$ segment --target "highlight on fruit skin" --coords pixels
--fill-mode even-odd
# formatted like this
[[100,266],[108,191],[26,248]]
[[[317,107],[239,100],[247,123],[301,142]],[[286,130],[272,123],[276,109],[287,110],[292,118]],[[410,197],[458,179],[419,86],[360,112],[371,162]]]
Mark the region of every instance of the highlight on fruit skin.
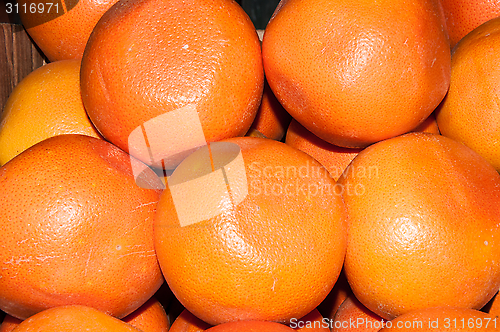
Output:
[[[480,310],[500,288],[500,232],[500,215],[497,210],[500,203],[500,175],[485,159],[468,147],[449,138],[439,135],[420,133],[410,133],[371,145],[358,154],[339,180],[340,185],[359,189],[341,194],[346,207],[348,224],[348,242],[344,267],[347,278],[356,298],[369,309],[385,319],[392,319],[410,311],[432,306],[453,306]],[[371,174],[363,171],[371,166],[377,167]],[[457,289],[465,290],[457,297]]]
[[328,0],[288,0],[281,3],[266,28],[262,44],[262,50],[266,79],[277,98],[292,117],[317,136],[330,143],[341,147],[358,148],[411,131],[427,118],[439,104],[447,92],[450,82],[450,50],[443,16],[437,0],[386,1]]

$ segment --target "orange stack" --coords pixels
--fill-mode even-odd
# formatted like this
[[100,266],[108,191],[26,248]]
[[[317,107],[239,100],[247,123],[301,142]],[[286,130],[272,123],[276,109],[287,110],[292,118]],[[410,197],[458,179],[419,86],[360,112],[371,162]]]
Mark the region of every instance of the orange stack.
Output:
[[331,332],[352,331],[499,331],[498,294],[500,286],[500,191],[499,116],[500,4],[441,0],[282,0],[264,31],[258,34],[249,16],[235,0],[132,0],[61,2],[62,12],[52,13],[45,2],[17,4],[25,31],[49,62],[26,76],[10,94],[0,116],[0,308],[4,318],[0,332],[89,330],[93,331],[191,332],[272,331]]

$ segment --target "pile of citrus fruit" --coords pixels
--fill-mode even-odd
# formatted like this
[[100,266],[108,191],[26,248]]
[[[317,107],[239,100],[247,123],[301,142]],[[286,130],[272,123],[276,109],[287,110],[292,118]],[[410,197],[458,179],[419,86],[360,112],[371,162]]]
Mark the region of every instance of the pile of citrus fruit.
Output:
[[82,0],[64,6],[63,14],[20,12],[25,29],[50,62],[28,75],[12,92],[0,116],[0,309],[4,316],[0,332],[59,331],[227,332],[236,331],[484,331],[500,331],[500,259],[500,4],[489,1],[425,0],[282,0],[264,31],[258,31],[239,3],[229,0]]

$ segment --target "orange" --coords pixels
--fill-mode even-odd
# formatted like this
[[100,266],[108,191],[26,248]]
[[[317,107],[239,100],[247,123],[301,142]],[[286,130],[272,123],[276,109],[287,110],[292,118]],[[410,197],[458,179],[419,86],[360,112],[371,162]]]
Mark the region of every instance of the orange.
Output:
[[265,82],[263,93],[262,100],[255,119],[250,129],[257,131],[267,138],[280,141],[284,136],[292,118],[275,97],[267,82]]
[[178,317],[173,322],[169,332],[201,332],[211,327],[211,325],[203,321],[195,316],[186,309],[184,309]]
[[500,4],[498,1],[482,0],[469,1],[465,0],[440,0],[446,19],[446,25],[450,40],[451,49],[464,37],[470,32],[487,21],[500,16]]
[[375,332],[380,330],[384,325],[384,320],[361,304],[353,295],[349,295],[341,305],[335,315],[332,325],[332,332],[346,332],[350,331],[363,332]]
[[[284,137],[287,128],[292,118],[279,102],[270,87],[266,80],[264,80],[264,85],[262,99],[258,111],[250,129],[246,136],[268,138],[280,141]],[[259,39],[261,42],[265,31],[258,28],[257,32]]]
[[424,132],[434,134],[440,134],[439,128],[437,122],[435,112],[433,112],[427,119],[418,126],[411,131],[416,132]]
[[[337,180],[348,165],[363,148],[345,148],[336,146],[321,139],[309,131],[293,118],[286,133],[285,143],[310,155],[322,164],[329,172],[332,177]],[[418,131],[439,134],[439,130],[433,113],[417,127],[412,131]]]
[[284,325],[278,323],[266,321],[240,321],[236,322],[230,322],[223,324],[218,325],[211,328],[206,331],[211,332],[260,332],[264,331],[269,332],[290,332],[295,331],[292,329]]
[[437,0],[386,1],[358,0],[290,0],[283,1],[266,27],[262,45],[263,59],[266,77],[277,98],[294,119],[323,140],[340,147],[364,147],[372,143],[405,133],[413,129],[429,116],[446,94],[450,79],[450,51],[443,17]]
[[407,312],[428,307],[451,306],[480,309],[493,297],[500,287],[500,232],[500,215],[497,210],[500,203],[500,176],[486,160],[466,146],[443,136],[423,133],[411,133],[374,144],[359,153],[338,181],[344,189],[343,195],[348,217],[348,242],[344,268],[349,283],[357,299],[370,310],[386,319],[392,319]]
[[[236,2],[223,0],[183,1],[140,0],[122,2],[108,11],[98,23],[89,40],[83,57],[81,74],[82,98],[90,118],[105,138],[129,153],[129,137],[134,130],[144,130],[150,145],[162,142],[169,148],[175,143],[165,143],[165,135],[170,135],[177,146],[171,154],[179,157],[164,161],[166,168],[173,168],[184,158],[179,155],[194,147],[185,142],[194,135],[195,130],[202,130],[201,141],[214,141],[246,134],[255,118],[262,96],[264,77],[260,43],[255,29],[249,17]],[[132,154],[143,161],[152,165],[159,160],[151,161],[148,153],[142,154],[133,150]],[[196,118],[187,120],[182,107],[194,108]],[[161,122],[158,132],[153,133],[142,127]],[[174,125],[171,116],[179,120]]]
[[[227,323],[219,325],[215,330],[215,332],[232,331],[270,331],[285,332],[294,330],[284,325],[272,322],[258,321],[241,321],[237,322]],[[212,331],[213,327],[199,319],[188,311],[184,310],[178,318],[174,322],[170,330],[172,332],[193,332]]]
[[496,18],[480,26],[463,38],[454,49],[452,57],[452,72],[450,89],[442,104],[437,111],[437,121],[442,135],[447,136],[465,144],[487,159],[496,169],[500,170],[500,110],[497,100],[500,87],[500,69],[497,65],[500,61],[500,18]]
[[495,318],[481,311],[471,309],[450,307],[435,307],[412,311],[400,316],[393,320],[385,323],[385,327],[378,332],[400,331],[415,332],[461,332],[465,331],[470,332],[489,332],[498,331],[499,323]]
[[[328,326],[328,322],[325,322],[323,317],[316,308],[308,314],[300,319],[294,319],[290,326],[296,331],[309,332],[329,332]],[[181,314],[177,317],[169,331],[172,332],[199,332],[207,330],[212,326],[201,320],[185,309],[184,309]]]
[[168,179],[168,188],[163,191],[158,206],[155,223],[155,247],[163,274],[172,291],[185,308],[202,320],[212,325],[239,320],[266,320],[286,323],[292,319],[302,317],[316,308],[331,290],[340,273],[345,253],[346,236],[343,204],[339,195],[335,193],[335,182],[321,165],[310,156],[283,143],[268,139],[249,137],[242,137],[211,143],[209,148],[199,149],[182,162]]
[[268,138],[258,130],[251,128],[250,128],[248,132],[247,132],[245,136],[249,137],[264,138]]
[[321,313],[316,309],[315,309],[300,319],[292,321],[290,325],[295,331],[299,332],[330,332],[330,326],[328,320],[325,320]]
[[[337,180],[348,165],[363,148],[345,148],[336,146],[321,139],[309,131],[297,121],[293,119],[288,128],[286,135],[286,144],[298,149],[312,156],[324,166],[329,172],[332,177]],[[412,131],[426,132],[439,134],[437,123],[433,112],[428,118]]]
[[344,170],[354,158],[363,148],[345,148],[336,146],[321,139],[309,131],[296,120],[292,120],[286,134],[286,144],[307,153],[321,163],[328,171],[333,178],[337,181]]
[[170,326],[169,322],[168,317],[162,305],[154,296],[139,308],[121,320],[139,329],[144,332],[164,332],[168,331]]
[[22,321],[22,320],[16,318],[9,315],[6,315],[1,325],[0,326],[0,332],[10,332],[19,325]]
[[45,310],[26,319],[13,330],[16,332],[30,332],[34,331],[41,332],[71,332],[75,331],[100,332],[137,332],[142,331],[130,325],[104,313],[93,308],[79,305],[70,305],[57,307]]
[[[85,46],[94,27],[101,17],[117,0],[69,0],[57,2],[48,2],[41,0],[18,0],[20,10],[19,11],[23,25],[30,36],[36,44],[50,61],[66,60],[71,59],[80,59],[83,54]],[[36,12],[31,12],[36,5]]]
[[72,304],[87,305],[119,318],[126,316],[147,301],[161,285],[163,280],[154,250],[153,235],[153,222],[160,191],[143,189],[136,184],[130,165],[131,161],[128,155],[106,141],[81,135],[61,135],[44,140],[25,151],[0,168],[0,239],[0,309],[17,318],[24,319],[47,308]]
[[15,88],[8,98],[4,109],[0,116],[0,165],[4,164],[29,147],[49,137],[62,134],[81,134],[96,137],[100,136],[88,118],[81,99],[80,88],[80,60],[67,60],[47,64],[37,69],[24,78]]
[[[156,299],[152,298],[131,314],[121,320],[144,332],[165,332],[169,330],[169,325],[168,318],[161,304]],[[7,315],[0,326],[0,332],[10,332],[19,325],[23,321],[8,315]]]

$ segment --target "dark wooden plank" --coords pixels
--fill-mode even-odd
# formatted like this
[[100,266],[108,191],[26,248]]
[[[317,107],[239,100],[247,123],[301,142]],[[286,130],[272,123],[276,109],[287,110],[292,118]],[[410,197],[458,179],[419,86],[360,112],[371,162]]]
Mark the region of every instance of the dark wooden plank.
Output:
[[13,30],[15,26],[10,24],[0,24],[0,108],[0,112],[2,111],[6,100],[13,88],[13,81],[14,83],[13,74],[13,61],[12,57],[13,53]]
[[35,46],[22,26],[18,24],[0,23],[0,113],[3,109],[6,101],[13,89],[21,80],[35,69],[45,64],[46,62],[41,52]]

